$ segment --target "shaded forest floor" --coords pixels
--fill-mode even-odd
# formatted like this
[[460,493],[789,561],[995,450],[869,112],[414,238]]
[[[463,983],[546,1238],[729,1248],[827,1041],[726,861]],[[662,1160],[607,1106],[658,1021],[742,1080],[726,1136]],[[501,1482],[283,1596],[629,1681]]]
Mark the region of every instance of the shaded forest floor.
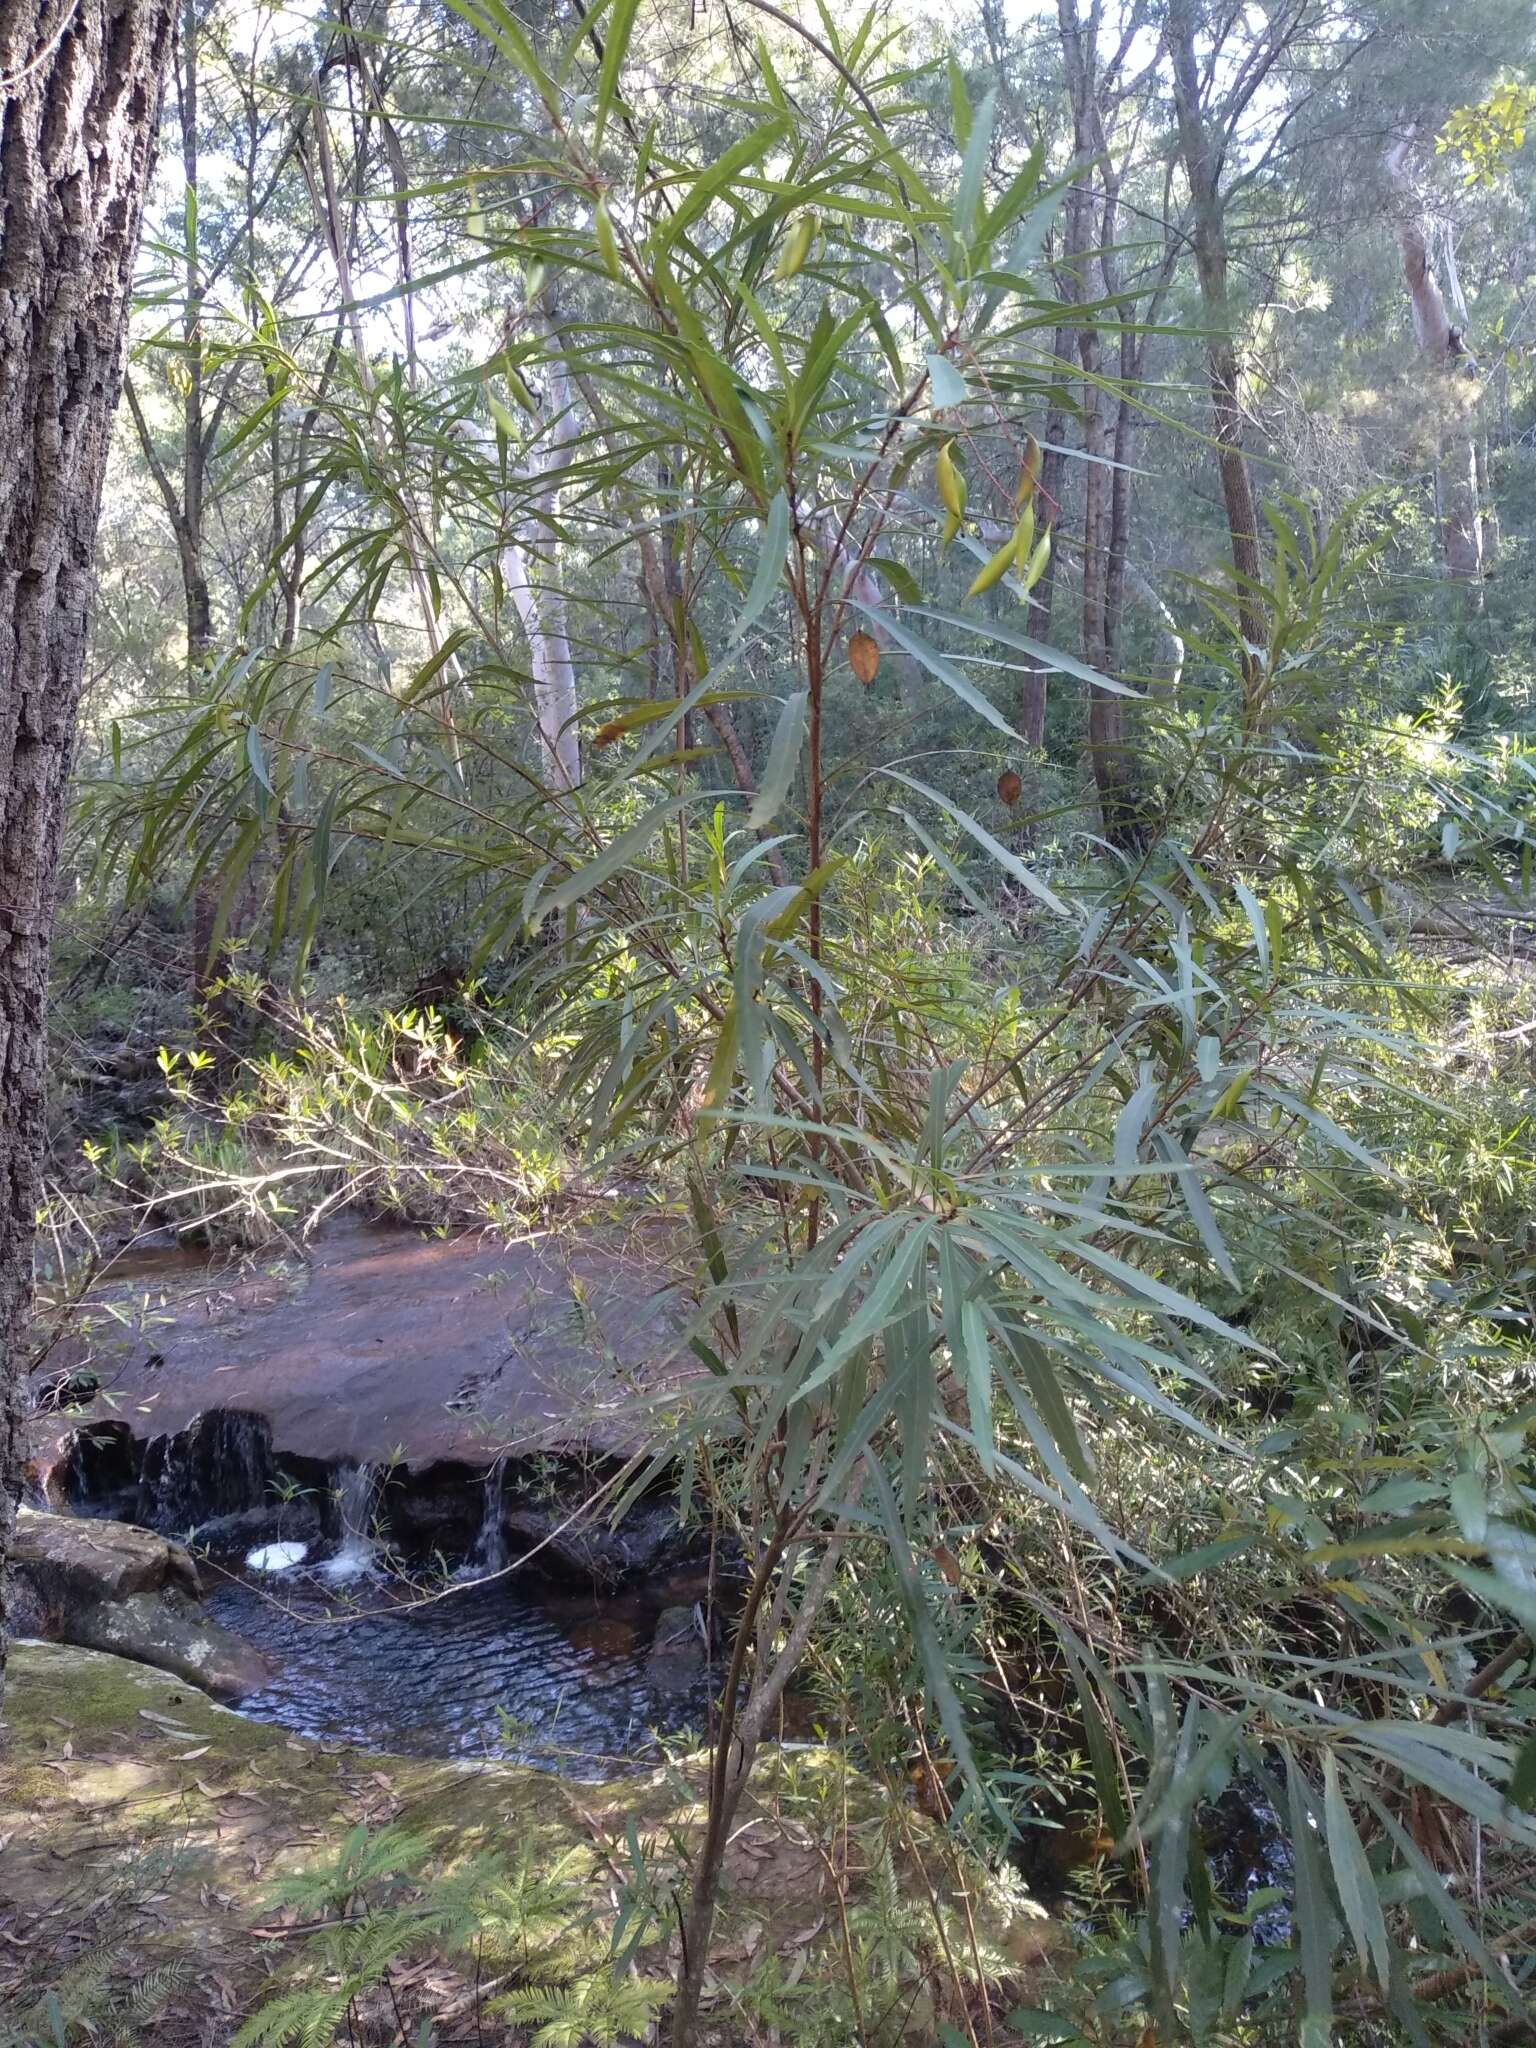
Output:
[[[321,1747],[244,1720],[166,1674],[87,1650],[22,1642],[11,1651],[5,1751],[0,1752],[0,2009],[19,2030],[0,2041],[46,2040],[50,1991],[69,2015],[88,2008],[107,2039],[153,2038],[164,2048],[224,2045],[314,1930],[312,1915],[271,1902],[274,1879],[331,1858],[349,1828],[437,1831],[454,1860],[493,1851],[572,1880],[590,1930],[609,1924],[630,1879],[630,1843],[643,1844],[650,1883],[664,1899],[699,1824],[700,1760],[607,1785],[576,1784],[519,1765],[406,1759]],[[872,1793],[827,1752],[805,1750],[766,1758],[728,1861],[729,1906],[714,1957],[722,1981],[777,1956],[813,1975],[835,1970],[840,1912],[861,1895],[863,1871],[881,1860],[884,1822]],[[393,2041],[431,2014],[440,2047],[526,2038],[485,2020],[473,1967],[430,1951],[396,1967],[363,2004],[361,2040]],[[990,1951],[1008,1957],[1011,1993],[1039,1989],[1061,1932],[1034,1912],[1013,1916],[974,1900]],[[666,1931],[640,1951],[641,1967],[671,1969]],[[936,1863],[924,1876],[944,1890]]]

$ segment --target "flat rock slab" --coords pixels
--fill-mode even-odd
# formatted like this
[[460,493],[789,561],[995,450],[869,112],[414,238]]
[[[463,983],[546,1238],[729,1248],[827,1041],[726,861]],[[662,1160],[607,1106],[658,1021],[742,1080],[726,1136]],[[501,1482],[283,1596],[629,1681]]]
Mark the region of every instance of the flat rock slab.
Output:
[[679,1313],[664,1259],[671,1223],[661,1218],[623,1232],[547,1235],[509,1244],[483,1236],[440,1238],[397,1225],[343,1224],[317,1239],[306,1258],[212,1258],[180,1251],[156,1255],[106,1279],[86,1329],[48,1361],[51,1375],[96,1374],[100,1388],[88,1407],[39,1419],[32,1450],[45,1465],[82,1420],[116,1418],[141,1438],[177,1431],[208,1408],[249,1409],[270,1418],[277,1455],[377,1463],[400,1457],[417,1466],[442,1458],[485,1464],[504,1451],[575,1450],[624,1455],[639,1441],[658,1387],[681,1371],[673,1362]]

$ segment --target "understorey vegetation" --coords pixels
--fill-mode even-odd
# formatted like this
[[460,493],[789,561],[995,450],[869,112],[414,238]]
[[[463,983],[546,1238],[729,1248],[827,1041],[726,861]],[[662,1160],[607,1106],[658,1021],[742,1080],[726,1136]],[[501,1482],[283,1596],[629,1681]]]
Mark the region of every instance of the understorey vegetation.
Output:
[[[57,1103],[43,1256],[151,1228],[218,1249],[298,1243],[346,1208],[440,1229],[572,1233],[636,1212],[663,1216],[685,1327],[612,1511],[664,1486],[737,1559],[722,1668],[690,1825],[604,1842],[604,1882],[394,1829],[349,1836],[276,1901],[314,1924],[236,2040],[591,2041],[1204,2044],[1513,2042],[1536,2026],[1536,1359],[1530,522],[1529,266],[1508,249],[1528,194],[1517,36],[1500,7],[1472,7],[1452,55],[1399,3],[1343,18],[1303,0],[1219,18],[1194,2],[920,19],[916,9],[454,0],[292,20],[187,7],[102,548],[102,600],[55,970]],[[838,1756],[838,1792],[784,1792],[821,1861],[824,1942],[743,1948],[738,1847],[790,1711]],[[998,1932],[1028,1894],[1064,1928],[1045,1962]],[[1359,200],[1367,258],[1334,250],[1341,179]],[[449,1959],[438,2004],[415,1993],[426,1956]]]

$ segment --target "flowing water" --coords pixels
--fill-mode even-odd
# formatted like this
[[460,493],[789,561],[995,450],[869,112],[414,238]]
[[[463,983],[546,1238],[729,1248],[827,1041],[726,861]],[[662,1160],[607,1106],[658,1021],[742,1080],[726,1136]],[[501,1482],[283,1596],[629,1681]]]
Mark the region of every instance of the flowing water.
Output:
[[498,1458],[487,1473],[484,1482],[484,1500],[480,1527],[472,1550],[459,1576],[471,1579],[501,1574],[508,1562],[508,1557],[504,1518],[506,1459]]
[[374,1531],[374,1516],[378,1477],[376,1468],[367,1463],[348,1463],[339,1468],[334,1489],[340,1524],[340,1544],[334,1555],[319,1568],[325,1578],[336,1584],[346,1584],[371,1575],[375,1568],[379,1547]]
[[536,1600],[503,1583],[438,1586],[419,1596],[383,1576],[358,1577],[341,1589],[332,1577],[300,1569],[226,1577],[205,1603],[211,1616],[268,1651],[282,1666],[270,1686],[240,1702],[239,1712],[309,1737],[402,1754],[459,1757],[501,1756],[592,1779],[656,1760],[655,1731],[670,1735],[704,1728],[710,1688],[702,1673],[694,1685],[656,1684],[648,1663],[657,1614],[694,1589],[666,1583],[636,1595],[564,1596],[541,1590]]

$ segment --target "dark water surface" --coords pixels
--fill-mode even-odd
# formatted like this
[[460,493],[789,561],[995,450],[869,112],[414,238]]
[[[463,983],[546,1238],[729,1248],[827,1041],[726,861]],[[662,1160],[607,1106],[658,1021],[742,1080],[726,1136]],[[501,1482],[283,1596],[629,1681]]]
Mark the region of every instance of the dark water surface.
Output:
[[415,1597],[400,1582],[368,1577],[338,1588],[312,1573],[292,1571],[255,1578],[230,1577],[212,1588],[206,1603],[209,1615],[252,1641],[282,1664],[270,1686],[240,1702],[239,1712],[309,1737],[399,1754],[451,1757],[504,1756],[577,1776],[601,1777],[656,1761],[655,1730],[668,1735],[705,1728],[709,1689],[705,1678],[685,1688],[653,1682],[647,1664],[657,1613],[682,1597],[677,1586],[660,1585],[652,1594],[527,1597],[503,1582],[431,1589],[443,1597]]

